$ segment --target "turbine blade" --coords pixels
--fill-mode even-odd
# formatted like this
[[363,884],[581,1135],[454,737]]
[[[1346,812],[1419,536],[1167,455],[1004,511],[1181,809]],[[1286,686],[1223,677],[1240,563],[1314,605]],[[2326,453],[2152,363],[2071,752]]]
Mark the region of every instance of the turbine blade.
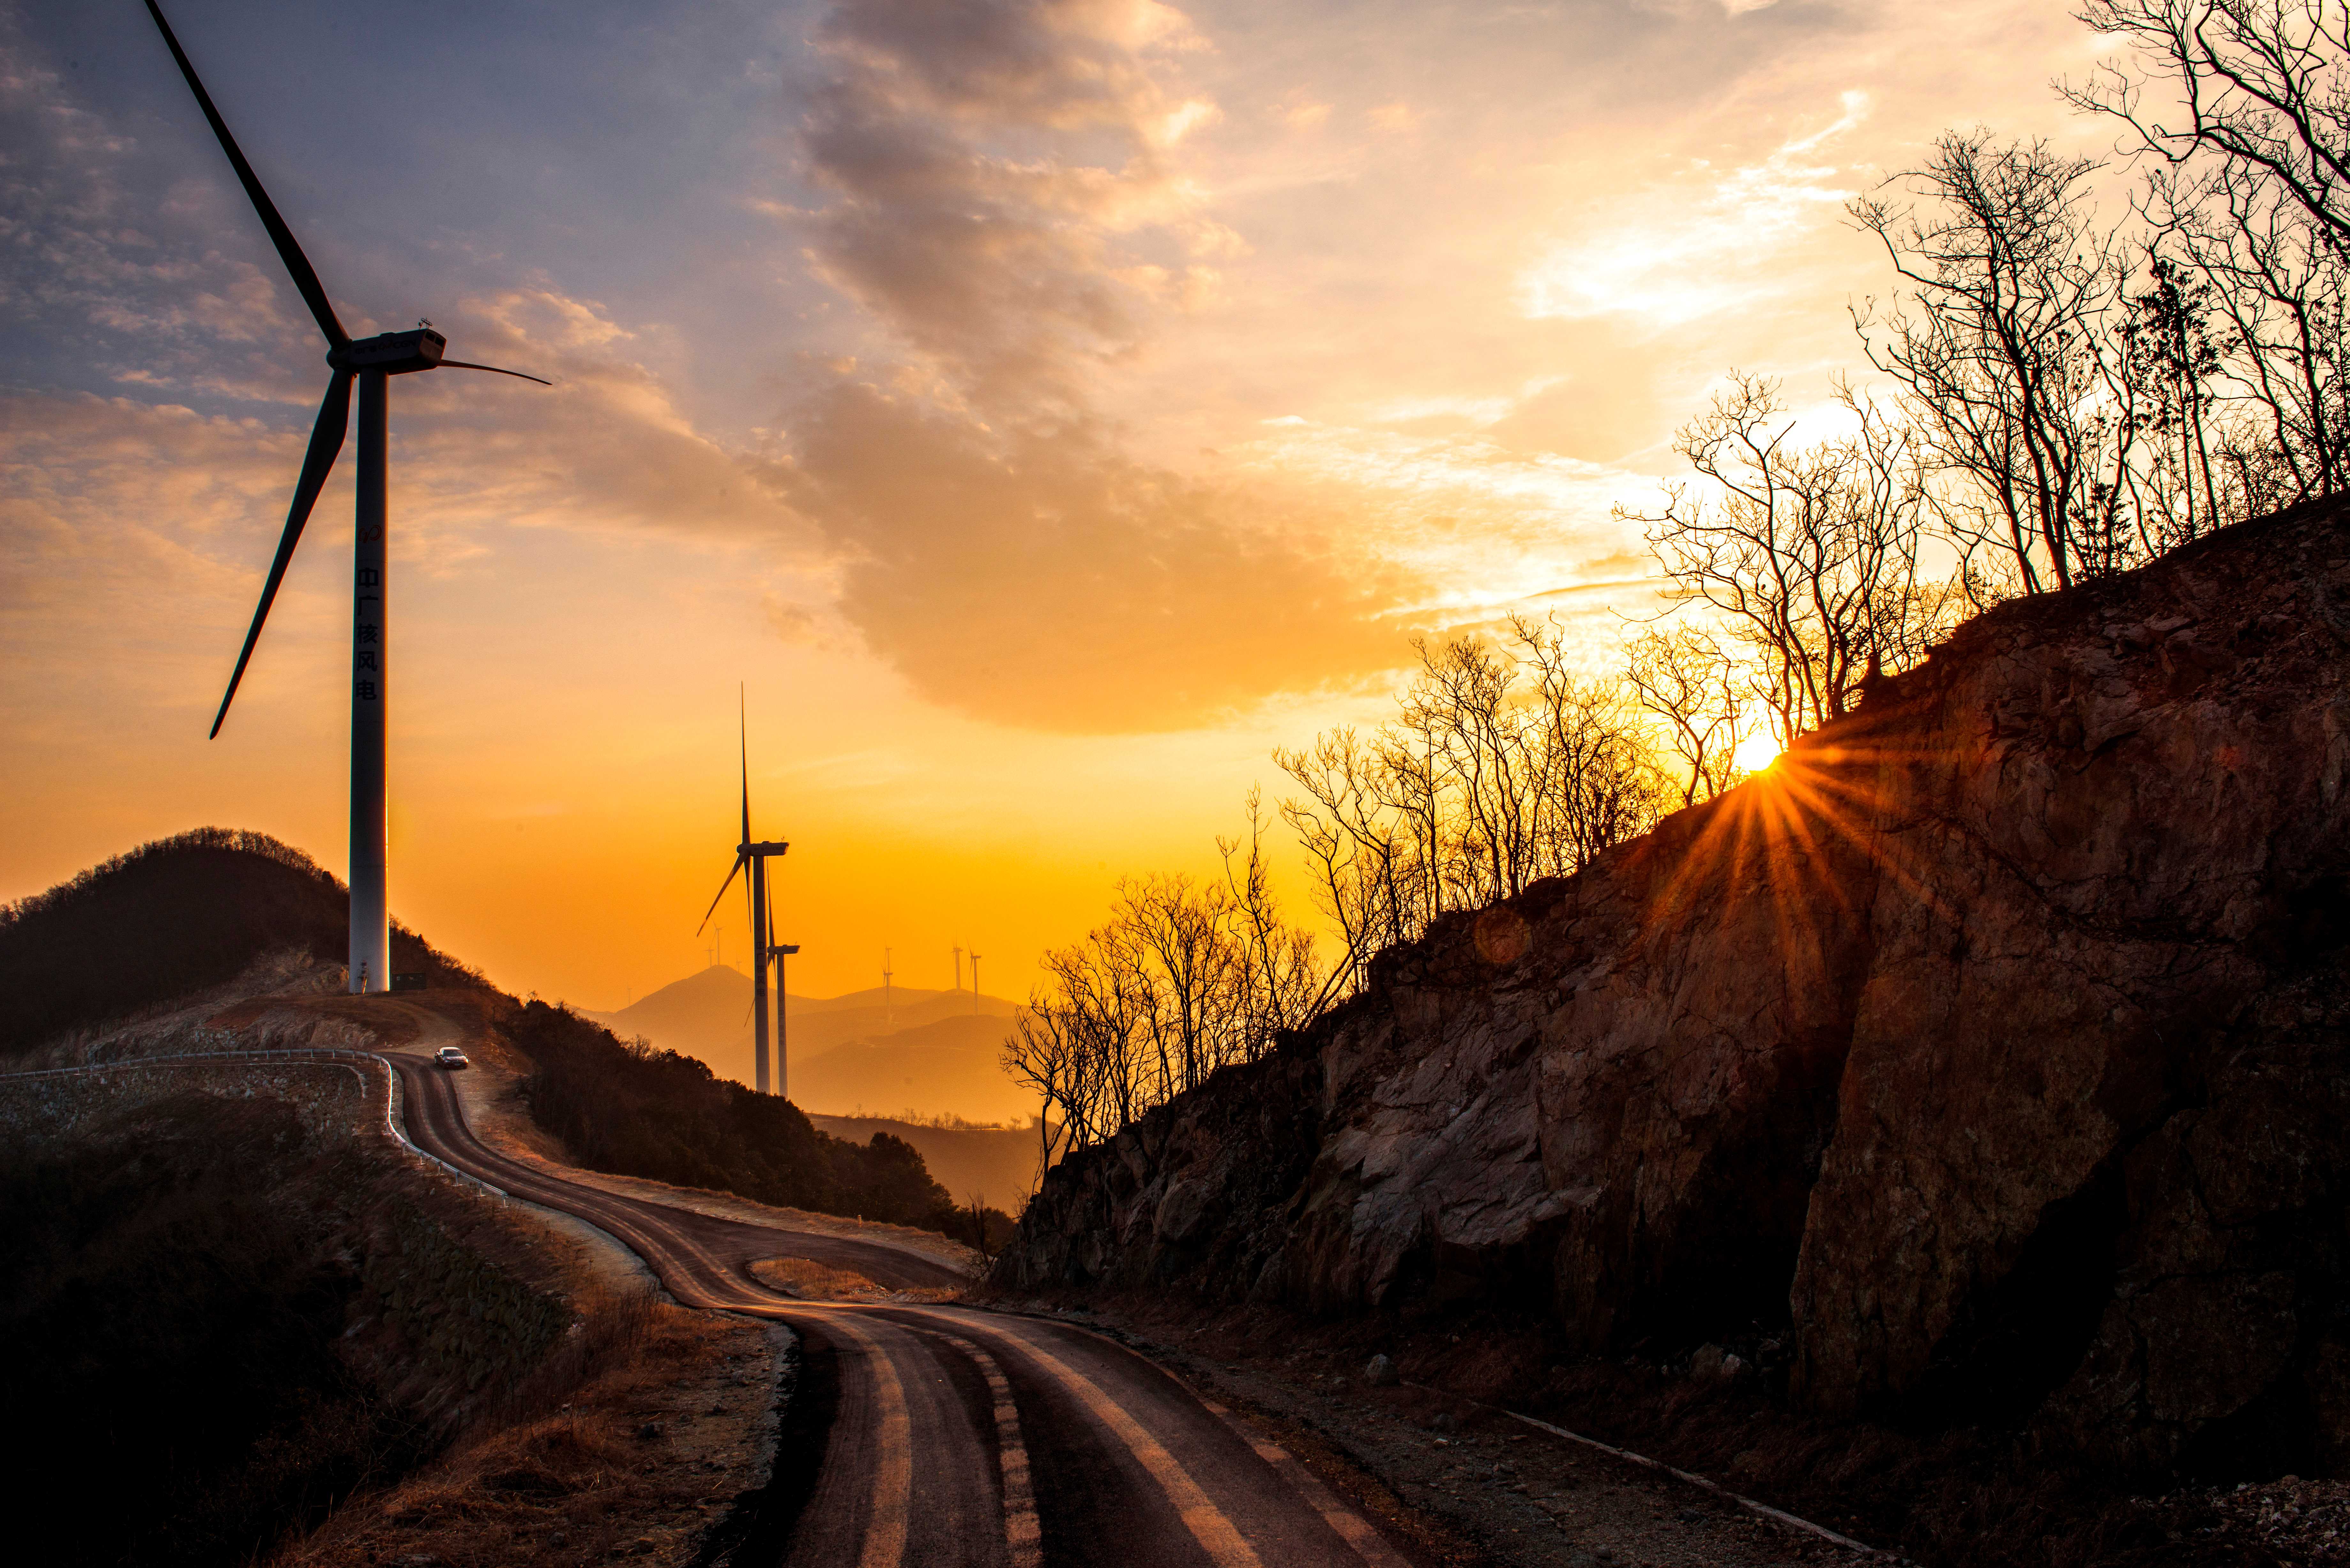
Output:
[[697,928],[697,936],[705,929],[720,900],[722,900],[736,875],[742,872],[746,863],[746,857],[739,853],[728,876],[706,913],[702,923]]
[[347,347],[351,340],[335,314],[318,277],[232,136],[155,1],[145,2],[168,47],[228,158],[297,289],[333,348]]
[[[745,878],[746,903],[748,909],[747,930],[754,950],[754,971],[764,977],[763,954],[760,950],[763,913],[760,896],[764,886],[764,869],[761,866]],[[743,852],[747,857],[752,841],[747,782],[747,711],[745,688],[738,684],[738,719],[743,783],[742,809]]]
[[351,375],[338,370],[331,379],[317,416],[283,533],[254,618],[208,738],[216,738],[253,654],[265,622],[317,499],[345,440],[348,422]]
[[490,366],[469,362],[456,361],[444,358],[438,362],[438,368],[467,369],[490,372],[534,381],[540,385],[551,387],[554,383],[542,378]]

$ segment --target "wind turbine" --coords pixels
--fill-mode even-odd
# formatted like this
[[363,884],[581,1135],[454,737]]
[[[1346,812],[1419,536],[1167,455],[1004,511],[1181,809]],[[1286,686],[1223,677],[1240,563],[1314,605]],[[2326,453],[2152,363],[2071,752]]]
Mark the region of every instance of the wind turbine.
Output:
[[773,930],[764,864],[767,857],[785,855],[789,847],[788,842],[758,842],[752,839],[747,780],[747,717],[737,716],[741,724],[742,786],[741,836],[733,867],[702,922],[705,928],[734,878],[747,868],[746,890],[749,901],[749,924],[754,957],[754,1059],[755,1092],[764,1095],[770,1092],[768,1049],[767,964],[773,947]]
[[348,988],[353,992],[390,989],[386,815],[388,380],[392,376],[444,368],[472,369],[549,384],[534,376],[443,358],[446,338],[423,322],[415,329],[354,340],[342,327],[315,271],[236,143],[155,1],[145,0],[149,10],[290,276],[327,340],[330,379],[316,421],[282,535],[249,630],[209,736],[217,738],[307,522],[347,435],[354,379],[359,385],[350,749]]
[[775,1041],[775,1096],[788,1100],[787,1009],[788,1005],[787,958],[801,951],[799,944],[779,944],[775,941],[771,906],[769,912],[768,950],[776,963],[777,1005]]

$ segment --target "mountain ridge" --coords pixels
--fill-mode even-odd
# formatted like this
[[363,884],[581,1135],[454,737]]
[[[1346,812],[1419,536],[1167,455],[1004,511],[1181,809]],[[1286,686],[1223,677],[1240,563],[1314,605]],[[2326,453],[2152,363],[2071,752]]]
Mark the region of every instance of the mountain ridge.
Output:
[[[1024,1122],[1038,1109],[1038,1098],[1005,1075],[999,1058],[1020,1005],[1002,998],[960,991],[892,989],[887,1003],[880,987],[825,998],[791,995],[785,1016],[789,1097],[807,1110],[833,1116],[953,1115],[973,1122]],[[750,1046],[751,979],[730,966],[713,964],[611,1012],[575,1010],[623,1035],[641,1035],[656,1045],[700,1059],[720,1076],[747,1085],[753,1077]]]

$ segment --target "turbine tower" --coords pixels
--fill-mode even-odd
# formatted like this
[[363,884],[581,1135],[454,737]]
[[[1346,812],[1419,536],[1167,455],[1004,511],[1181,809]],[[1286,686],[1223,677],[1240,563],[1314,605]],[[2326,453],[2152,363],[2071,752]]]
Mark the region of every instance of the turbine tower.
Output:
[[741,718],[742,774],[741,834],[732,868],[703,919],[704,928],[736,876],[747,870],[746,889],[749,904],[749,925],[754,960],[754,1025],[753,1046],[755,1091],[764,1095],[771,1092],[768,1051],[767,966],[774,944],[765,860],[787,853],[788,842],[761,842],[752,839],[747,776],[747,717]]
[[801,951],[799,944],[777,944],[773,940],[772,909],[770,912],[769,950],[776,963],[778,1001],[775,1044],[775,1095],[788,1100],[787,1008],[788,1002],[787,958]]
[[349,786],[348,989],[355,992],[390,989],[386,826],[386,752],[388,693],[388,381],[393,376],[445,368],[473,369],[548,384],[537,377],[443,358],[446,338],[422,322],[418,328],[354,341],[342,327],[315,271],[243,154],[157,5],[146,5],[285,266],[327,341],[330,380],[318,411],[282,535],[257,607],[210,734],[216,739],[317,496],[346,439],[354,379],[359,390]]

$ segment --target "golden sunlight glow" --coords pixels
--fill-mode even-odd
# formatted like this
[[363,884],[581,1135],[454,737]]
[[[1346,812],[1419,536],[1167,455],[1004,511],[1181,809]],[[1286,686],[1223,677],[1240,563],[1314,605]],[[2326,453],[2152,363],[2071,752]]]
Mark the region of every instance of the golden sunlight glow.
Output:
[[[550,73],[545,31],[480,6],[429,40],[435,58],[531,82],[618,73],[673,121],[532,137],[531,184],[563,200],[515,201],[508,103],[418,135],[255,84],[411,42],[387,7],[348,7],[362,33],[297,28],[212,86],[346,308],[372,333],[429,307],[454,355],[551,376],[557,385],[415,375],[400,383],[390,500],[401,661],[390,722],[390,900],[396,916],[508,990],[612,1010],[752,946],[740,882],[702,923],[740,839],[745,772],[755,833],[792,843],[775,886],[796,993],[956,985],[978,949],[991,995],[1025,997],[1047,953],[1103,921],[1122,876],[1178,871],[1212,881],[1255,787],[1291,919],[1315,920],[1274,751],[1386,717],[1417,670],[1412,637],[1507,636],[1513,613],[1556,630],[1578,682],[1619,682],[1628,639],[1674,604],[1635,513],[1689,472],[1671,442],[1730,367],[1783,379],[1802,442],[1829,433],[1830,371],[1865,368],[1847,306],[1899,281],[1842,207],[1958,123],[2098,156],[2112,137],[2046,89],[2103,47],[2061,6],[1997,3],[1498,7],[1465,30],[1440,13],[1120,0],[996,7],[1020,73],[974,72],[963,32],[899,26],[890,0],[825,0],[774,39],[758,9],[650,3],[695,16],[695,45],[648,58],[586,27]],[[143,842],[206,824],[265,831],[344,869],[354,457],[338,462],[220,738],[205,738],[281,532],[320,388],[308,317],[213,142],[147,40],[140,71],[79,71],[72,6],[9,10],[10,185],[32,234],[0,400],[0,905]],[[1758,704],[1733,761],[1758,784],[1709,819],[1743,853],[1847,835],[1863,769],[1776,747]],[[463,213],[463,243],[382,229],[379,213],[434,199]],[[223,0],[222,60],[253,17],[322,10]]]
[[1766,729],[1759,729],[1740,742],[1733,754],[1735,765],[1742,773],[1759,773],[1772,766],[1782,753],[1773,735]]

